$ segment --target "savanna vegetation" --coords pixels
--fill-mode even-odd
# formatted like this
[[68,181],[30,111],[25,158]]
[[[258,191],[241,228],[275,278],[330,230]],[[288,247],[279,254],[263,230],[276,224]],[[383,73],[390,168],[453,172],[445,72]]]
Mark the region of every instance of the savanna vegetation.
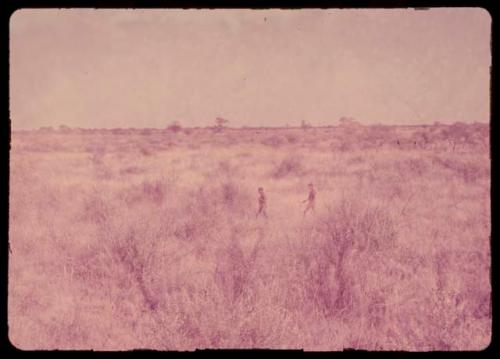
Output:
[[[489,128],[485,124],[414,126],[362,126],[350,124],[325,128],[239,129],[187,129],[177,124],[166,129],[133,129],[91,130],[62,128],[12,132],[10,160],[9,293],[8,301],[9,339],[21,349],[72,349],[123,350],[142,347],[163,350],[193,350],[197,348],[281,348],[330,351],[351,348],[374,350],[478,350],[488,346],[491,336],[490,233],[490,177]],[[309,181],[317,188],[317,212],[302,216]],[[258,186],[266,190],[268,218],[255,218]]]

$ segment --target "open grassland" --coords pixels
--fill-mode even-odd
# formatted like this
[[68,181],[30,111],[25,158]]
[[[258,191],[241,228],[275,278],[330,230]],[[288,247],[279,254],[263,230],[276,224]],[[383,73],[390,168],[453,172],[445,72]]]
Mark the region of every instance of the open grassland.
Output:
[[[163,350],[192,350],[196,348],[301,348],[308,350],[340,350],[347,348],[378,350],[478,350],[486,347],[491,339],[490,262],[490,173],[489,136],[487,124],[419,127],[358,126],[300,129],[150,130],[28,131],[12,133],[10,163],[9,337],[13,344],[23,349],[74,349],[123,350],[142,347]],[[316,214],[301,218],[308,182],[313,182],[318,190]],[[265,187],[269,219],[255,219],[257,187]]]

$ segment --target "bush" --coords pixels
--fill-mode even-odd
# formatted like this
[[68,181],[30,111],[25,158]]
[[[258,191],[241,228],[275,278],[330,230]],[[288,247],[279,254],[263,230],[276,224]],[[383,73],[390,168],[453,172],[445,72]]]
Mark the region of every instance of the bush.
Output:
[[140,152],[143,156],[147,156],[148,157],[152,155],[153,153],[152,149],[145,146],[141,146],[140,148]]
[[220,260],[218,261],[215,272],[215,277],[216,283],[222,293],[226,299],[228,305],[233,306],[239,302],[242,298],[244,293],[249,293],[254,284],[251,277],[257,269],[255,264],[259,249],[257,245],[249,257],[245,257],[241,246],[239,242],[239,238],[240,234],[237,227],[233,227],[230,241],[219,255]]
[[[364,271],[369,269],[368,267],[379,252],[388,254],[395,248],[396,232],[390,217],[380,208],[366,206],[361,203],[343,200],[340,204],[332,209],[320,219],[319,234],[315,248],[300,257],[305,262],[309,298],[316,307],[320,308],[326,317],[332,317],[352,321],[361,320],[364,298],[364,293],[376,290],[376,286],[372,288],[366,279]],[[372,311],[376,317],[378,309],[372,308]],[[371,303],[372,307],[377,307],[380,303]]]
[[284,144],[284,140],[280,137],[275,135],[266,138],[261,141],[262,144],[275,148],[280,146]]
[[147,198],[151,200],[155,203],[159,204],[165,199],[168,189],[167,184],[159,180],[149,182],[151,181],[144,181],[142,185],[143,195]]
[[295,156],[290,156],[281,161],[274,171],[273,170],[272,176],[276,178],[282,178],[287,176],[296,175],[301,175],[303,172],[303,167],[302,162],[300,157],[293,155]]
[[293,144],[297,143],[299,141],[299,137],[293,134],[286,134],[285,137],[287,139],[288,143]]
[[242,214],[246,212],[249,207],[251,202],[249,193],[244,189],[232,181],[220,183],[216,188],[216,192],[213,194],[218,198],[214,198],[214,201],[219,202],[227,210],[233,213],[238,213]]
[[167,129],[169,132],[176,133],[180,132],[182,129],[181,125],[176,121],[167,126]]

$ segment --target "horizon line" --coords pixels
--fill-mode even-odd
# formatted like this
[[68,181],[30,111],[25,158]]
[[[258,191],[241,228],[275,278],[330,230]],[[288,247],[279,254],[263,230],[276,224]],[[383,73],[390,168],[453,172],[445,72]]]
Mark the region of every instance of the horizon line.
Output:
[[[20,131],[28,131],[51,130],[55,131],[66,130],[103,130],[107,131],[116,130],[152,130],[169,131],[168,126],[164,127],[71,127],[66,125],[52,126],[41,126],[37,128],[11,128],[11,132]],[[450,126],[455,124],[474,125],[480,124],[489,126],[490,122],[477,121],[471,122],[456,121],[454,122],[444,122],[436,121],[433,123],[394,124],[380,123],[365,124],[358,122],[356,122],[350,126],[370,127],[373,126],[396,127],[418,127],[441,126]],[[220,129],[229,130],[243,130],[266,129],[274,130],[287,129],[299,129],[304,130],[318,128],[348,127],[349,125],[338,124],[330,125],[314,125],[308,124],[305,126],[239,126],[224,126]],[[210,129],[208,130],[219,129],[215,125],[205,126],[184,126],[180,125],[179,131],[186,129]]]

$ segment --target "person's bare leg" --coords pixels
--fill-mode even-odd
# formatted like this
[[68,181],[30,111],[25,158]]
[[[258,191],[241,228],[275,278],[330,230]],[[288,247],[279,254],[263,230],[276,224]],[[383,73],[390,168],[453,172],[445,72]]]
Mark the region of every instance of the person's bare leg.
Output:
[[304,219],[306,214],[309,210],[310,208],[309,204],[305,209],[303,213],[303,217]]
[[259,214],[263,214],[266,218],[267,216],[268,215],[264,212],[266,212],[264,208],[262,207],[260,207],[256,215],[256,219],[261,215]]

